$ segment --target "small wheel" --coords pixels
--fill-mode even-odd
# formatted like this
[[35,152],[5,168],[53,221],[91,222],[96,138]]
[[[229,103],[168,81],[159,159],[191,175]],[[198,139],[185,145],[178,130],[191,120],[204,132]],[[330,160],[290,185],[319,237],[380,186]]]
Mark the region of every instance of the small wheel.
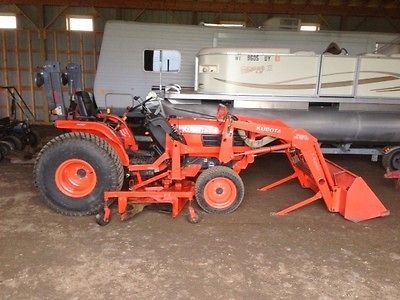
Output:
[[191,204],[189,204],[188,209],[187,217],[187,221],[192,224],[196,224],[200,222],[202,218],[202,215],[196,210],[194,208]]
[[382,164],[385,169],[390,171],[399,170],[400,170],[400,148],[394,148],[387,153],[383,155],[382,160]]
[[0,155],[2,158],[2,159],[6,156],[8,152],[8,148],[7,145],[3,144],[0,141]]
[[13,144],[7,141],[3,140],[1,140],[0,143],[0,151],[2,151],[4,157],[11,153],[11,152],[15,150]]
[[29,145],[33,148],[37,147],[40,141],[40,136],[36,131],[32,130],[30,130],[26,137],[27,143]]
[[95,218],[96,218],[96,223],[101,226],[105,226],[105,225],[109,224],[109,223],[111,219],[110,217],[106,218],[105,219],[105,215],[104,211],[99,213],[98,213]]
[[196,201],[203,210],[209,213],[223,214],[224,213],[230,213],[236,210],[242,202],[244,197],[244,185],[242,180],[238,174],[228,167],[222,166],[217,166],[208,169],[202,172],[196,181],[195,190]]
[[194,224],[198,224],[201,220],[201,218],[199,214],[194,215],[196,216],[187,215],[187,219],[189,223]]
[[5,137],[4,136],[3,140],[9,142],[13,144],[15,150],[18,151],[22,151],[25,146],[25,145],[17,136],[13,135],[9,135]]

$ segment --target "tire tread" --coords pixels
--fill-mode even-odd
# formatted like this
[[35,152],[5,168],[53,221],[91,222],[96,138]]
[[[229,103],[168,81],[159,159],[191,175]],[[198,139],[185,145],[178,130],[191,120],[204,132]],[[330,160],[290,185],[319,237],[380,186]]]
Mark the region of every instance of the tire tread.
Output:
[[39,153],[35,161],[33,173],[35,186],[40,190],[43,201],[52,209],[58,213],[70,216],[77,216],[92,215],[97,213],[100,207],[93,207],[87,211],[72,211],[58,206],[45,195],[43,183],[39,181],[40,176],[38,176],[40,171],[42,161],[45,157],[46,153],[55,147],[62,143],[63,144],[68,143],[71,141],[79,140],[86,141],[95,145],[104,151],[104,155],[109,156],[112,160],[112,170],[109,170],[111,178],[112,186],[112,190],[120,190],[122,187],[124,179],[124,169],[118,156],[110,144],[97,136],[92,134],[81,132],[70,132],[55,137],[44,146]]
[[[234,171],[230,168],[225,166],[216,166],[208,169],[202,172],[196,180],[195,197],[199,206],[205,211],[209,213],[219,214],[223,214],[230,213],[234,211],[239,207],[243,200],[244,196],[245,189],[244,184],[240,176]],[[206,204],[203,198],[203,189],[207,182],[216,177],[224,177],[232,180],[235,184],[237,188],[238,200],[235,201],[234,204],[227,208],[221,209],[216,209],[211,207]]]

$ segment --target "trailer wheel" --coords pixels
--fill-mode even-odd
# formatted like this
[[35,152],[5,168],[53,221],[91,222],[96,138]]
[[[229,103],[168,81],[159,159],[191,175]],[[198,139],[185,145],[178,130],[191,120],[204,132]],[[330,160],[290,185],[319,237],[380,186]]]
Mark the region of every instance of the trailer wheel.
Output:
[[195,188],[195,196],[198,204],[205,212],[219,214],[230,213],[236,210],[242,202],[244,197],[244,185],[242,180],[238,174],[228,167],[222,166],[214,166],[202,172],[196,181]]
[[83,133],[66,133],[55,138],[45,145],[39,154],[35,164],[34,171],[35,184],[39,189],[41,193],[43,201],[51,208],[57,212],[65,215],[78,216],[96,214],[103,205],[103,195],[104,191],[120,190],[124,180],[124,170],[119,158],[111,146],[105,141],[94,135]]
[[390,171],[399,170],[400,170],[400,148],[396,147],[397,148],[394,148],[387,153],[382,156],[382,164],[385,169]]

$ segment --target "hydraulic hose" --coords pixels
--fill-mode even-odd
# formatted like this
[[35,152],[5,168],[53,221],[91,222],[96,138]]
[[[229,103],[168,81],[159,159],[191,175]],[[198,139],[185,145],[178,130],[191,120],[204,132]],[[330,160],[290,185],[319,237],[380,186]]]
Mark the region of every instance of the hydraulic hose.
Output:
[[248,138],[245,131],[239,129],[238,132],[239,135],[246,145],[252,148],[259,148],[264,146],[276,140],[277,139],[269,136],[267,136],[259,140],[255,140]]

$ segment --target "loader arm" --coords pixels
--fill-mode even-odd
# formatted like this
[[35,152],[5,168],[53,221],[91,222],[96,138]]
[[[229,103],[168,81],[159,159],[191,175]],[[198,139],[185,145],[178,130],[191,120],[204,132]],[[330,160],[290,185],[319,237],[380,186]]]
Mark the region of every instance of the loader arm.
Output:
[[[294,171],[293,175],[265,187],[259,190],[265,191],[297,177],[302,187],[309,188],[314,191],[315,195],[280,212],[277,214],[285,214],[296,209],[322,198],[329,211],[341,213],[346,219],[356,222],[390,214],[362,178],[327,160],[323,156],[316,138],[306,131],[302,129],[291,128],[282,122],[275,120],[268,120],[244,116],[233,117],[226,114],[219,157],[220,163],[228,163],[236,157],[242,157],[233,167],[237,172],[247,167],[248,163],[253,162],[255,156],[277,151],[285,151],[287,156]],[[235,153],[232,144],[235,130],[243,130],[250,136],[264,137],[269,136],[277,139],[281,143],[271,146],[267,145],[262,147]]]

